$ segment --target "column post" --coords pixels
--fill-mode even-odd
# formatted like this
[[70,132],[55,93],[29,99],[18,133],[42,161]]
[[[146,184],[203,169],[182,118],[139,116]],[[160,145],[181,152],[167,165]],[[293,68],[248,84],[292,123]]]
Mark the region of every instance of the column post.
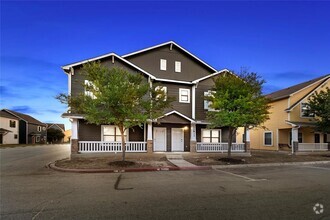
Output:
[[190,152],[195,153],[196,151],[197,140],[196,137],[196,124],[197,123],[191,122],[190,133]]
[[152,131],[153,129],[152,122],[153,121],[149,120],[147,122],[147,151],[148,153],[152,153],[153,151],[153,142]]
[[245,152],[249,152],[251,151],[250,148],[250,129],[247,127],[245,127]]
[[72,131],[71,138],[71,154],[77,154],[79,150],[78,145],[78,119],[71,119],[71,133]]
[[298,151],[298,128],[294,127],[293,129],[292,127],[292,144],[291,142],[292,150],[292,154],[293,154]]

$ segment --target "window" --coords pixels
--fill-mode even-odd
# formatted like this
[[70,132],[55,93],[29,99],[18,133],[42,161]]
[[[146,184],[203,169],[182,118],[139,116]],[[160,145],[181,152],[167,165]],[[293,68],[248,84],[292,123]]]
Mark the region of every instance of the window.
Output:
[[213,96],[212,95],[213,92],[209,90],[210,91],[204,92],[204,110],[214,111],[214,109],[209,106],[213,103],[210,101],[205,99],[205,97],[209,96]]
[[272,146],[273,145],[272,142],[272,132],[270,131],[268,131],[264,133],[264,145],[267,146]]
[[93,93],[93,92],[90,91],[88,87],[89,87],[93,86],[95,88],[92,82],[88,81],[90,80],[86,80],[84,81],[85,85],[85,95],[88,96],[89,96],[94,99],[96,98]]
[[40,141],[40,136],[36,136],[36,142],[39,143]]
[[175,72],[181,72],[181,62],[179,61],[175,61]]
[[41,126],[38,126],[37,128],[38,132],[41,132]]
[[219,129],[202,129],[202,142],[207,143],[221,143],[221,130]]
[[[164,101],[166,101],[167,95],[167,87],[163,86],[158,86],[154,89],[157,91],[159,90],[164,92],[165,96]],[[158,100],[159,99],[161,95],[159,94],[156,96],[156,100]]]
[[160,59],[160,70],[165,70],[166,72],[167,66],[167,60],[163,59]]
[[16,126],[16,121],[12,120],[11,121],[10,119],[9,124],[11,128],[15,128]]
[[[103,141],[115,141],[120,142],[121,140],[121,134],[119,128],[116,126],[104,125],[102,129],[103,129]],[[127,141],[127,129],[125,132],[125,141]]]
[[301,103],[301,117],[314,117],[314,112],[313,114],[310,110],[310,108],[307,103]]
[[18,137],[18,135],[16,134],[14,134],[14,139],[17,139]]
[[179,102],[184,103],[190,103],[190,89],[186,89],[180,88],[179,91]]

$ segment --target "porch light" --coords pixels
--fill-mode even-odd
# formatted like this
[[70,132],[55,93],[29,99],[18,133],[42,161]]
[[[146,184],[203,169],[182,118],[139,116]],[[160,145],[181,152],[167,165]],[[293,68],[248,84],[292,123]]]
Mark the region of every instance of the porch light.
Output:
[[186,127],[183,127],[183,130],[188,130],[188,126],[184,126]]

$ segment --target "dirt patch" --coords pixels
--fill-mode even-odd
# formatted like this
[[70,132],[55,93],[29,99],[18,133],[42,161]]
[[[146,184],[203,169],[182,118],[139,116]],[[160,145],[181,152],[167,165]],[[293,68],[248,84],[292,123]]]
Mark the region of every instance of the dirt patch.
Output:
[[62,168],[77,169],[115,169],[138,168],[159,168],[164,167],[173,166],[171,163],[166,160],[166,158],[160,158],[156,159],[150,158],[143,160],[141,158],[137,159],[127,159],[126,161],[122,161],[114,160],[107,158],[75,158],[70,160],[68,159],[63,160],[55,162],[55,165]]
[[272,163],[296,162],[320,161],[330,160],[330,152],[317,154],[307,155],[291,155],[287,153],[274,152],[270,152],[252,151],[251,156],[247,157],[233,155],[232,158],[228,159],[222,155],[216,156],[212,155],[212,156],[203,155],[195,157],[184,157],[187,161],[199,166],[219,165],[242,164],[249,164]]

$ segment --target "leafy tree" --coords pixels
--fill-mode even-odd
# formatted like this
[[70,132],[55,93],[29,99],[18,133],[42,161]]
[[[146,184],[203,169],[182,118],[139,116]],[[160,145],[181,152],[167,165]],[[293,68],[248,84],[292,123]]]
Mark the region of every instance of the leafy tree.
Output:
[[211,128],[220,127],[228,127],[229,131],[228,136],[228,157],[231,158],[231,150],[233,138],[238,128],[241,127],[251,128],[259,125],[268,119],[270,105],[268,105],[269,100],[262,95],[262,86],[265,81],[261,79],[256,73],[250,73],[244,70],[241,74],[237,75],[228,72],[221,75],[215,79],[211,94],[205,97],[210,102],[210,106],[213,110],[207,112],[207,118],[212,123],[208,126]]
[[308,100],[307,106],[309,107],[310,112],[315,114],[317,122],[317,129],[322,132],[326,133],[330,133],[330,88],[326,86],[326,89],[319,92],[314,93]]
[[64,134],[61,130],[52,128],[49,128],[47,131],[47,141],[50,142],[56,142],[64,138],[65,135]]
[[152,88],[146,79],[138,73],[132,74],[121,68],[114,67],[110,69],[102,65],[98,62],[92,62],[84,65],[82,69],[86,79],[90,82],[84,85],[85,89],[88,93],[87,95],[83,94],[73,97],[69,97],[63,94],[58,95],[57,99],[69,105],[72,113],[79,113],[84,114],[85,118],[89,123],[93,123],[98,125],[105,124],[112,124],[118,126],[121,134],[121,138],[123,153],[122,161],[125,161],[125,153],[126,149],[125,132],[126,130],[135,126],[141,126],[149,119],[154,119],[162,115],[164,109],[170,107],[170,103],[173,101],[173,97],[167,97],[161,86],[154,85]]

